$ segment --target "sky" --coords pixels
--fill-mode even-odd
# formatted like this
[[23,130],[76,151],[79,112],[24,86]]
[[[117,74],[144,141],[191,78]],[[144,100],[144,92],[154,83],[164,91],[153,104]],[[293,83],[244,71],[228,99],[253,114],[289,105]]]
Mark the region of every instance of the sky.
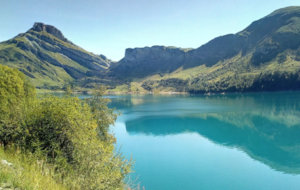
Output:
[[269,14],[277,9],[289,6],[300,6],[300,0],[186,0],[0,0],[0,42],[14,37],[20,33],[25,32],[31,28],[35,22],[42,22],[46,24],[52,25],[61,30],[65,37],[77,45],[90,52],[97,54],[102,54],[115,61],[121,60],[124,56],[126,48],[132,48],[158,45],[182,47],[183,48],[197,48],[206,43],[214,38],[231,33],[236,33],[244,29],[254,21],[259,19]]

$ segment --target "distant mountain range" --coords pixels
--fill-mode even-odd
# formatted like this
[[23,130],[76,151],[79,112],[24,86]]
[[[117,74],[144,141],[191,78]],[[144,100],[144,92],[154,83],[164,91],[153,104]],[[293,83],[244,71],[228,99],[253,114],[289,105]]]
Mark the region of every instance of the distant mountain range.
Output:
[[125,57],[118,62],[113,62],[102,55],[96,55],[85,50],[74,44],[64,37],[61,31],[52,26],[41,23],[35,23],[31,29],[7,41],[0,43],[0,63],[16,68],[25,73],[37,88],[60,89],[67,83],[71,83],[78,88],[91,88],[100,83],[107,85],[114,91],[185,91],[193,93],[252,91],[300,90],[300,7],[287,7],[276,11],[252,24],[242,31],[235,34],[230,34],[216,38],[196,49],[188,49],[172,47],[158,46],[130,49],[126,49]]

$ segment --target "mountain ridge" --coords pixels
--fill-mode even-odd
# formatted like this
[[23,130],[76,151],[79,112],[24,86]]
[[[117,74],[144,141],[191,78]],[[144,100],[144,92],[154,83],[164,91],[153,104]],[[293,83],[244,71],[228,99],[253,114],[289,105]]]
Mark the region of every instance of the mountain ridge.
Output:
[[26,74],[35,85],[40,88],[46,88],[49,86],[57,86],[57,88],[61,88],[66,82],[70,82],[88,76],[100,75],[107,70],[110,65],[111,61],[102,55],[96,55],[86,51],[65,38],[61,31],[53,26],[40,23],[35,23],[33,27],[26,32],[22,33],[11,39],[0,43],[0,63],[6,65],[17,68]]
[[[234,34],[229,34],[217,37],[197,48],[180,48],[169,46],[156,46],[140,48],[127,48],[123,59],[114,63],[103,55],[96,55],[85,50],[74,44],[65,37],[62,32],[53,26],[40,23],[35,23],[33,27],[26,32],[0,44],[0,63],[17,68],[26,74],[31,81],[39,88],[45,88],[56,86],[60,89],[66,83],[72,83],[79,88],[91,88],[100,83],[107,85],[112,89],[124,91],[183,91],[196,93],[236,91],[293,90],[300,89],[300,83],[297,77],[300,70],[300,6],[293,6],[279,9],[264,17],[253,22],[243,30]],[[274,88],[274,80],[281,83],[288,82],[293,84]]]
[[[181,66],[188,68],[206,64],[206,66],[213,66],[220,60],[232,57],[242,52],[244,56],[254,51],[254,56],[251,61],[255,65],[266,62],[275,57],[266,51],[275,51],[275,55],[288,48],[294,49],[298,47],[300,43],[299,32],[299,25],[297,28],[296,33],[293,29],[293,25],[300,23],[300,7],[287,7],[275,11],[269,15],[251,23],[250,25],[243,30],[234,34],[229,34],[217,37],[213,39],[201,46],[184,53],[185,60],[177,68],[177,69]],[[134,64],[135,68],[139,63],[131,60],[131,64],[125,61],[126,57],[121,60],[123,64],[119,64],[119,67],[124,67],[125,64],[129,70]],[[139,48],[139,52],[145,56],[148,52],[148,47],[143,48]],[[292,33],[297,40],[291,40],[287,43],[285,43],[280,39],[291,39]],[[152,55],[149,55],[148,63],[150,60]],[[123,69],[116,69],[117,73]],[[294,20],[288,20],[288,18],[294,18]],[[285,21],[291,22],[286,25]],[[124,71],[121,73],[128,73],[128,71]],[[143,71],[148,69],[139,69]],[[147,75],[150,73],[145,73],[143,75]],[[263,56],[263,59],[258,57]],[[257,50],[254,48],[259,47]],[[150,47],[155,48],[156,46]],[[277,43],[281,45],[280,47]],[[154,63],[157,59],[153,61]],[[264,55],[268,54],[268,56]]]
[[[161,67],[148,69],[150,63],[158,63],[163,60],[149,54],[147,50],[143,51],[146,48],[140,48],[139,51],[147,62],[138,61],[138,59],[125,62],[121,60],[122,64],[115,68],[115,74],[122,73],[123,77],[131,77],[130,70],[139,70],[139,76],[143,79],[147,78],[142,85],[146,89],[150,91],[163,91],[166,89],[173,91],[187,91],[193,93],[220,92],[230,91],[230,92],[253,91],[295,90],[300,89],[298,77],[300,67],[299,63],[300,57],[300,6],[288,7],[277,10],[259,20],[253,22],[243,30],[234,34],[230,34],[217,37],[199,47],[183,53],[182,57],[185,57],[179,62],[164,62],[166,68],[174,68],[171,70],[166,69],[162,74]],[[276,86],[272,81],[276,81],[283,85]],[[289,78],[294,80],[287,80],[284,78]],[[284,86],[285,81],[289,84]],[[192,71],[197,69],[197,72]],[[188,79],[188,86],[186,79]]]

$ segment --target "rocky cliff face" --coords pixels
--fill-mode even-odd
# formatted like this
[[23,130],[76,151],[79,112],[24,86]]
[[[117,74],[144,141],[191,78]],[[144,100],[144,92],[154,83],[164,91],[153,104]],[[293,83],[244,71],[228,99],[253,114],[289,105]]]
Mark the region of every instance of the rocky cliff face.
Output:
[[120,64],[116,68],[112,70],[112,75],[119,76],[128,76],[141,77],[146,76],[150,74],[159,74],[171,72],[179,68],[183,64],[186,57],[186,52],[190,49],[182,49],[173,47],[158,46],[139,48],[133,48],[135,49],[130,48],[126,49],[125,53],[125,57],[117,63]]
[[42,32],[42,31],[46,32],[59,39],[65,42],[67,42],[71,44],[74,44],[72,43],[66,38],[64,36],[61,31],[56,28],[55,27],[50,25],[45,25],[47,24],[37,22],[37,23],[33,24],[35,25],[28,31],[32,30],[38,32]]
[[184,57],[184,51],[178,48],[161,46],[152,46],[154,47],[136,48],[132,49],[130,48],[126,49],[125,54],[124,60],[127,61],[143,61],[147,59],[148,58],[156,59],[161,60],[159,59],[166,61],[172,59],[176,59],[174,58],[176,55],[179,60],[177,61],[182,61]]

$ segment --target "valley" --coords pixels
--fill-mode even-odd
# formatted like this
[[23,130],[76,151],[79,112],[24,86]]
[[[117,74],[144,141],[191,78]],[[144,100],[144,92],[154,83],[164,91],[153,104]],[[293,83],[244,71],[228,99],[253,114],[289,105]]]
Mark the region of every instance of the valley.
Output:
[[116,93],[153,93],[174,92],[197,93],[249,92],[295,90],[300,90],[300,7],[287,7],[276,11],[259,20],[255,21],[243,30],[235,34],[230,34],[218,37],[195,49],[189,48],[180,48],[169,46],[156,46],[140,48],[126,48],[124,58],[119,61],[113,61],[101,54],[97,55],[81,48],[65,38],[61,31],[53,26],[37,23],[29,30],[9,40],[0,43],[0,63],[18,69],[23,72],[37,89],[62,90],[70,84],[74,91],[88,92],[99,84],[107,86],[109,92]]

